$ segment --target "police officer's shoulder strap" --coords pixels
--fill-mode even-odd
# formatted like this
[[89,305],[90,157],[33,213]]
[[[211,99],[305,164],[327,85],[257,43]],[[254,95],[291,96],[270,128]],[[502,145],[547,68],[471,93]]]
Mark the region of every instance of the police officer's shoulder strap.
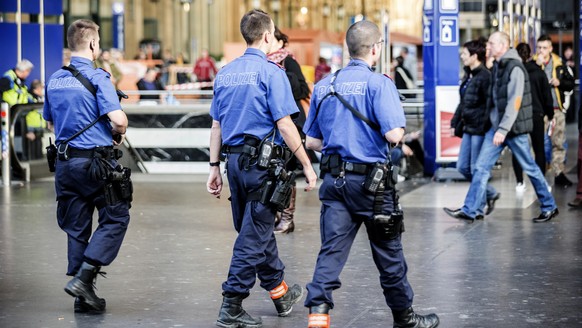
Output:
[[91,92],[95,97],[97,92],[95,88],[87,78],[83,75],[71,64],[68,66],[63,66],[62,69],[66,70],[72,73],[75,78],[81,82],[85,88]]
[[337,70],[332,76],[330,82],[330,91],[319,103],[316,109],[316,115],[314,119],[316,118],[322,103],[328,96],[333,96],[337,97],[340,102],[351,111],[353,115],[354,115],[363,121],[374,130],[381,131],[380,126],[369,119],[352,106],[351,104],[347,102],[343,96],[335,91],[334,83],[340,71],[341,70]]
[[[77,78],[96,98],[96,90],[95,88],[86,77],[81,74],[72,64],[68,66],[63,66],[62,69],[66,70],[72,73],[75,78]],[[62,142],[61,144],[65,144],[78,136],[90,128],[98,122],[103,116],[99,116],[81,130]]]

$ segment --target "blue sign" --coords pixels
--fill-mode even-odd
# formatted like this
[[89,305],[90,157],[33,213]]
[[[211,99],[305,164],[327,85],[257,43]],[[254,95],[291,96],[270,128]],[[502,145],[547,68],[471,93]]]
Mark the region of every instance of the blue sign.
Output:
[[425,14],[423,17],[423,45],[425,46],[434,44],[433,43],[433,18],[431,17],[427,17]]
[[[18,49],[18,25],[14,22],[0,22],[0,34],[2,37],[3,48],[0,57],[0,74],[14,67],[18,60],[18,52],[20,51],[22,59],[30,60],[35,66],[27,80],[27,84],[36,79],[45,79],[62,66],[64,42],[63,37],[63,25],[59,24],[44,24],[44,60],[45,76],[41,77],[41,35],[40,24],[36,22],[21,23],[21,49]],[[51,16],[58,16],[62,15],[63,1],[57,0],[44,0],[44,14]],[[23,15],[40,13],[40,0],[21,0],[21,10]],[[16,13],[17,9],[17,0],[0,0],[0,17],[2,13]]]
[[459,71],[459,47],[460,39],[459,35],[458,6],[459,0],[424,0],[423,33],[424,95],[424,127],[425,173],[431,175],[435,173],[438,163],[450,162],[453,156],[449,156],[456,150],[455,140],[448,138],[446,125],[448,124],[456,106],[454,98],[458,95]]
[[459,5],[458,0],[439,0],[439,12],[442,13],[448,13],[457,14],[459,9]]
[[[63,11],[62,9],[63,1],[54,0],[50,1],[46,0],[44,2],[44,15],[53,15],[57,16],[61,15]],[[21,0],[21,13],[40,14],[40,0]],[[16,13],[18,8],[17,3],[18,5],[18,0],[0,0],[0,12],[7,12]]]
[[112,23],[113,29],[113,47],[120,50],[124,50],[124,46],[125,40],[124,36],[125,32],[124,21],[124,7],[123,3],[117,2],[113,4],[113,12]]
[[445,46],[459,46],[459,41],[458,32],[459,34],[458,25],[458,16],[441,16],[439,20],[440,24],[439,25],[439,34],[440,36],[439,41],[440,45]]

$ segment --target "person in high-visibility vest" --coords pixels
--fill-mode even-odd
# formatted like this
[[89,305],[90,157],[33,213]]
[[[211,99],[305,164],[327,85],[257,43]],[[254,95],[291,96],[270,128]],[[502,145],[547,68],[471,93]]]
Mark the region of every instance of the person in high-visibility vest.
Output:
[[2,96],[2,101],[6,102],[11,106],[18,104],[25,104],[31,102],[31,97],[25,84],[25,80],[30,74],[34,66],[29,60],[25,59],[19,62],[18,62],[15,68],[5,72],[0,80],[0,93]]
[[[42,138],[47,127],[47,123],[42,116],[42,108],[34,109],[28,112],[25,117],[26,125],[26,138],[29,142],[25,146],[26,150],[25,155],[29,160],[42,158],[43,156]],[[33,80],[30,86],[30,97],[32,102],[37,103],[44,101],[44,84],[39,80]]]

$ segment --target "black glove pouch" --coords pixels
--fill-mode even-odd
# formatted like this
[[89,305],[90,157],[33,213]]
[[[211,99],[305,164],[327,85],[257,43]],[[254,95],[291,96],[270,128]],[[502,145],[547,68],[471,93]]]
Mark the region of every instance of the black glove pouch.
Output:
[[107,180],[112,170],[111,165],[107,161],[100,157],[97,156],[90,159],[86,166],[88,170],[89,178],[95,181],[103,181]]

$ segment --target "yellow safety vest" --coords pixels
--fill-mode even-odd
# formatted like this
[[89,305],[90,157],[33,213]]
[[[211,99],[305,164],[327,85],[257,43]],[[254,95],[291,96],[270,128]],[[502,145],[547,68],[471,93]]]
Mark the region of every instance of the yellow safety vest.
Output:
[[43,118],[42,115],[41,110],[31,110],[25,117],[27,128],[37,130],[46,128],[46,122]]
[[24,85],[20,86],[17,82],[19,80],[14,70],[8,70],[4,75],[5,78],[9,78],[11,82],[12,89],[5,91],[2,96],[3,101],[7,102],[11,106],[18,104],[27,104],[29,101],[29,95],[27,87]]

